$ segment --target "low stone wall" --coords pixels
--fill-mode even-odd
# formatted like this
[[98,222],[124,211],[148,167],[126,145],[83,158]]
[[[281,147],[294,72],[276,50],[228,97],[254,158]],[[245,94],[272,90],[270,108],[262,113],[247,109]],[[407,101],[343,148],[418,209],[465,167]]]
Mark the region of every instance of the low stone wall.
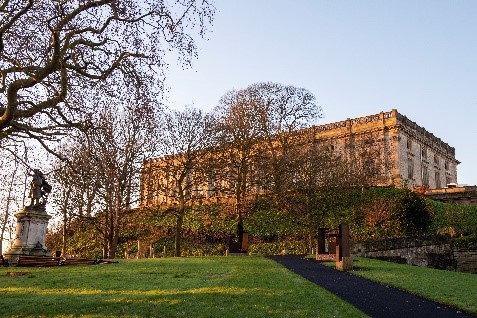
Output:
[[459,271],[464,272],[477,273],[477,249],[476,249],[455,248],[454,251],[454,258],[456,261],[456,270]]
[[477,249],[462,249],[453,247],[449,236],[426,236],[415,238],[401,238],[359,242],[353,242],[351,246],[351,253],[356,256],[361,256],[420,266],[457,271],[477,273]]

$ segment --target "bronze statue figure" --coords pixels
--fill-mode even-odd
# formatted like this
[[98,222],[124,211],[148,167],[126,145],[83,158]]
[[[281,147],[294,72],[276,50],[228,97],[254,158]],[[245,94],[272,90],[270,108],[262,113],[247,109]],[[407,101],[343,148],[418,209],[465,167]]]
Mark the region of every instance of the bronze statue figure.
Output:
[[30,184],[30,196],[31,200],[30,207],[37,206],[45,206],[47,198],[52,189],[51,185],[47,182],[45,177],[42,172],[38,168],[33,170],[32,180]]

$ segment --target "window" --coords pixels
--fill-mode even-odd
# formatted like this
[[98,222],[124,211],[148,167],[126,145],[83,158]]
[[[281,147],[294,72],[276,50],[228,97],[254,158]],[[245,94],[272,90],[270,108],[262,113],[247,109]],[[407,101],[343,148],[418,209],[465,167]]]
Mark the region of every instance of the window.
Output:
[[435,165],[439,165],[439,157],[436,155],[434,155],[434,163]]
[[422,169],[422,184],[425,186],[429,186],[429,178],[428,169],[425,165]]
[[365,139],[364,141],[364,145],[372,145],[374,142],[374,140],[372,139]]
[[414,180],[414,164],[412,158],[408,158],[408,179],[412,180],[413,178]]
[[407,141],[407,149],[410,150],[412,149],[412,142],[409,138]]
[[448,170],[449,170],[449,163],[446,159],[445,164],[445,169]]
[[427,149],[423,148],[421,150],[421,160],[427,160]]
[[435,180],[436,188],[441,188],[440,172],[439,174],[439,172],[435,172]]

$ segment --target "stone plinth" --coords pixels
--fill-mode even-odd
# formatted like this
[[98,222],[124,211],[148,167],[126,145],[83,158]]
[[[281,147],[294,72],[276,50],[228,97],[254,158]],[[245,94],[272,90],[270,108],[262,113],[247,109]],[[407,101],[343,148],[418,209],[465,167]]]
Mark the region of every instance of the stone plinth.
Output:
[[36,206],[32,207],[25,207],[14,215],[17,219],[15,240],[12,246],[4,253],[4,257],[8,259],[11,264],[17,264],[19,255],[51,256],[53,255],[45,249],[45,239],[47,231],[48,222],[51,217],[46,212],[44,206]]
[[353,261],[352,257],[342,257],[342,260],[336,262],[336,269],[340,271],[348,271],[353,269]]

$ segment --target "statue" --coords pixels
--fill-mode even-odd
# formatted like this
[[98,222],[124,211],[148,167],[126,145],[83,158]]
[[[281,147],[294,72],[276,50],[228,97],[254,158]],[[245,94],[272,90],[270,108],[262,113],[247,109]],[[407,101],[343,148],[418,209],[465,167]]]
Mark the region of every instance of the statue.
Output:
[[32,180],[30,184],[30,196],[31,200],[30,207],[45,206],[47,198],[52,189],[51,185],[47,182],[45,177],[42,172],[38,168],[33,170]]
[[29,206],[25,206],[18,212],[14,215],[17,219],[15,240],[12,245],[4,254],[11,264],[17,264],[21,255],[42,256],[52,257],[52,253],[44,247],[45,245],[48,222],[51,217],[46,212],[45,207],[48,195],[52,189],[51,185],[47,182],[43,173],[38,169],[34,169],[32,174],[28,175],[32,177],[30,184],[30,191],[29,195],[31,202]]

